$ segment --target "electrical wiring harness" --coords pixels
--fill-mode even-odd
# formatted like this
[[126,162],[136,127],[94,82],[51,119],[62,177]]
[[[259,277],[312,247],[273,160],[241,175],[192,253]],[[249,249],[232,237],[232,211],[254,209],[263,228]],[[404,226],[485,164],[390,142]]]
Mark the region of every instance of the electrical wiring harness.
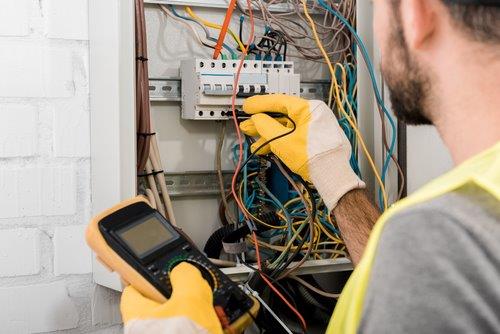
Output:
[[[214,57],[239,59],[234,78],[231,113],[237,140],[232,150],[235,168],[230,191],[226,191],[222,171],[222,151],[227,129],[226,121],[221,122],[216,157],[216,162],[221,194],[220,216],[223,226],[212,235],[204,249],[210,256],[239,263],[251,268],[261,284],[262,291],[266,286],[294,318],[302,331],[307,331],[307,324],[300,308],[293,301],[289,287],[299,285],[298,294],[308,303],[314,306],[314,298],[335,299],[339,295],[322,290],[312,281],[295,276],[296,270],[310,259],[335,259],[348,256],[346,248],[336,224],[314,187],[295,175],[274,155],[260,156],[250,152],[252,138],[245,137],[239,130],[239,113],[235,104],[241,69],[245,59],[279,61],[293,58],[325,63],[330,73],[331,83],[327,102],[335,114],[353,149],[350,161],[353,170],[361,177],[357,154],[363,151],[378,184],[379,207],[383,210],[390,204],[384,183],[392,160],[403,181],[404,176],[395,156],[396,126],[391,114],[385,106],[366,47],[355,29],[355,0],[336,1],[332,0],[241,0],[233,2],[240,13],[238,34],[229,28],[231,15],[225,17],[223,24],[211,22],[200,16],[191,8],[159,5],[165,15],[189,29],[200,44],[214,50]],[[358,113],[370,111],[359,109],[357,103],[357,54],[358,50],[368,69],[381,120],[385,155],[381,171],[377,169],[357,123]],[[145,165],[150,186],[145,192],[151,200],[167,207],[167,201],[161,198],[151,174],[160,169],[156,140],[152,140],[153,154]],[[227,255],[222,253],[224,241],[232,232],[245,230],[244,236],[238,235],[239,242],[246,245],[246,250]],[[261,147],[294,131],[296,125],[288,118],[289,132],[265,142]],[[274,13],[270,7],[277,4],[288,5],[288,10]],[[397,198],[402,195],[403,182]],[[256,28],[255,20],[262,24]],[[230,15],[233,8],[227,8]],[[386,122],[390,131],[387,133]]]

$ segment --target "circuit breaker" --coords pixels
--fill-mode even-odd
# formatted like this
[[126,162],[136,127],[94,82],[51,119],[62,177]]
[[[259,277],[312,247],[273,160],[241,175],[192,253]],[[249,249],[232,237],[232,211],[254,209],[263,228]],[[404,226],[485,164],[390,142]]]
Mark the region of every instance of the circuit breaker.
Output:
[[[189,59],[181,62],[182,94],[182,118],[192,120],[216,120],[227,119],[231,116],[232,97],[234,90],[235,75],[239,64],[238,60]],[[278,93],[297,96],[300,94],[300,74],[294,73],[294,63],[290,61],[274,61],[244,60],[238,82],[235,108],[241,107],[245,98],[255,95],[274,94]]]

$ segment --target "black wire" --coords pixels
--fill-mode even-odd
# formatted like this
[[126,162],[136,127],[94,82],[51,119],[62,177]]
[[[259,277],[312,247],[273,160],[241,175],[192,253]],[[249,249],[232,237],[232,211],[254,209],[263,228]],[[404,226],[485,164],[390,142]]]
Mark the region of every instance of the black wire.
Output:
[[[284,114],[282,116],[288,119],[293,125],[292,129],[288,132],[273,138],[267,141],[262,144],[248,156],[246,160],[242,164],[236,174],[238,179],[242,170],[247,165],[249,161],[253,159],[260,150],[267,145],[276,140],[284,137],[292,133],[296,130],[296,123],[288,115]],[[294,173],[283,163],[283,167],[287,170],[288,173],[296,175],[299,181],[304,187],[308,193],[311,201],[311,218],[313,222],[316,217],[317,211],[316,202],[313,193],[311,189],[303,178],[298,175]],[[306,235],[301,239],[300,243],[292,255],[287,260],[284,265],[280,266],[273,271],[270,276],[273,277],[278,277],[288,266],[297,256],[300,252],[306,241],[308,235]],[[310,233],[309,237],[312,237],[313,230],[308,232]]]
[[279,44],[279,48],[276,51],[277,55],[281,55],[281,51],[284,47],[283,60],[284,61],[286,60],[286,56],[287,44],[286,38],[282,31],[277,30],[273,30],[274,34],[278,36],[277,37],[276,39]]
[[[284,293],[286,296],[288,301],[292,304],[295,309],[299,309],[296,303],[295,302],[295,298],[293,298],[289,291],[277,280],[263,272],[263,271],[256,268],[246,262],[241,258],[240,258],[238,254],[237,257],[242,264],[250,269],[254,272],[265,277],[271,281],[275,286],[281,290],[280,292]],[[288,307],[280,298],[279,300],[284,303],[282,304]]]
[[296,309],[297,307],[293,298],[287,290],[275,279],[257,268],[254,267],[246,262],[241,258],[237,255],[238,258],[241,263],[256,273],[266,277],[267,278],[274,284],[278,286],[286,295],[289,300],[293,305]]
[[265,142],[255,149],[247,158],[242,164],[239,169],[236,173],[237,179],[240,175],[240,174],[245,166],[247,165],[249,161],[253,159],[262,148],[274,141],[284,137],[293,133],[296,129],[296,125],[295,121],[285,114],[283,114],[279,116],[281,116],[287,119],[291,122],[292,126],[291,130],[285,133],[275,137]]
[[[267,141],[262,144],[250,154],[247,158],[242,164],[239,169],[236,173],[236,177],[239,178],[242,170],[247,165],[249,161],[253,159],[260,150],[267,145],[274,141],[284,137],[292,133],[296,130],[296,125],[295,121],[285,114],[281,115],[288,119],[292,124],[292,129],[286,133],[282,134]],[[271,275],[273,277],[277,277],[293,260],[299,253],[304,245],[307,238],[304,236],[301,241],[299,245],[292,256],[288,259],[284,267],[275,269]],[[312,206],[311,211],[311,219],[315,220],[316,214],[316,207],[312,191],[307,184],[301,177],[297,175],[299,181],[303,184],[309,195],[311,199]],[[283,166],[289,173],[293,174],[284,163]],[[309,232],[312,233],[312,231]]]
[[243,25],[243,20],[244,19],[240,18],[239,31],[239,37],[240,41],[243,41],[242,35]]

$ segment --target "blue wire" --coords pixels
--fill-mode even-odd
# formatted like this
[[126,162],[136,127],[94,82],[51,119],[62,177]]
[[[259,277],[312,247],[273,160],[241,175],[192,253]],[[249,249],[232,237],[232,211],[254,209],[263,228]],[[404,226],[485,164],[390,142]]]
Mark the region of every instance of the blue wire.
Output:
[[[351,31],[359,46],[364,60],[368,69],[373,88],[378,105],[380,106],[389,121],[392,133],[391,143],[383,165],[381,179],[384,184],[388,168],[395,148],[396,138],[396,126],[394,121],[384,104],[376,80],[372,63],[365,46],[359,35],[358,35],[356,31],[349,23],[345,17],[335,10],[322,0],[317,0],[318,4],[335,16]],[[383,209],[381,190],[379,188],[379,206]]]
[[[169,7],[174,15],[175,16],[184,20],[190,21],[200,25],[200,22],[197,21],[189,17],[181,15],[176,11],[173,5],[169,5]],[[235,56],[236,56],[236,54],[235,50],[225,43],[222,43],[223,47],[229,52],[230,52],[232,57]],[[209,40],[217,43],[217,39],[214,38],[209,36],[206,36],[207,40]]]
[[289,214],[287,210],[284,206],[274,195],[266,186],[263,182],[257,179],[256,180],[257,184],[263,189],[266,194],[273,202],[276,206],[282,210],[286,219],[288,227],[289,238],[293,237],[292,236],[292,221]]
[[[247,208],[251,208],[253,205],[254,200],[256,196],[256,192],[254,190],[252,193],[247,199],[244,203],[244,206]],[[240,212],[239,217],[240,222],[244,222],[244,216],[242,212]]]

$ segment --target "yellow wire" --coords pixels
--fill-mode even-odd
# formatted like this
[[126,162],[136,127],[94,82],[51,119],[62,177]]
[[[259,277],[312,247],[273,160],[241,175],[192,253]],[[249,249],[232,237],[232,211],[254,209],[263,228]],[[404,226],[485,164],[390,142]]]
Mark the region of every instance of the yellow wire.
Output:
[[309,22],[314,36],[319,48],[321,51],[330,71],[331,76],[333,81],[335,81],[334,88],[335,88],[336,98],[339,109],[346,118],[358,137],[359,141],[371,167],[375,175],[376,179],[380,186],[383,198],[384,209],[387,209],[387,194],[383,183],[371,156],[367,148],[363,138],[359,130],[356,125],[340,103],[340,93],[336,81],[335,71],[329,58],[325,50],[316,30],[315,24],[313,20],[309,14],[307,7],[306,0],[302,0],[303,7],[305,15]]
[[326,236],[332,240],[337,243],[343,243],[343,241],[336,237],[330,234],[327,230],[322,224],[318,224],[321,230]]
[[[285,203],[284,206],[286,208],[290,205],[296,202],[301,201],[301,198],[300,197],[296,197],[292,199]],[[280,211],[282,211],[281,208]]]
[[[353,111],[352,106],[348,99],[347,86],[347,73],[345,67],[341,63],[337,63],[336,62],[335,67],[337,67],[341,70],[342,74],[342,89],[341,93],[340,102],[336,102],[343,104],[341,105],[347,104],[347,106],[349,110],[349,114],[351,117],[352,122],[357,125],[357,120]],[[330,94],[333,94],[334,89],[336,84],[337,86],[336,77],[332,82],[330,88]],[[356,141],[353,149],[356,153],[357,151],[357,141]],[[357,82],[354,88],[356,91],[357,87]],[[352,63],[347,65],[348,66],[352,65],[353,67]]]
[[[195,14],[189,6],[186,6],[185,9],[188,15],[194,19],[199,21],[206,26],[215,29],[221,30],[222,26],[204,19]],[[235,40],[239,47],[242,52],[245,52],[245,48],[244,45],[237,35],[229,28],[228,27],[228,32],[233,39]]]
[[[340,69],[342,73],[342,83],[343,81],[342,90],[342,94],[343,100],[342,98],[343,103],[345,101],[348,107],[350,116],[351,116],[351,120],[357,125],[357,120],[353,110],[352,107],[351,103],[349,102],[347,90],[347,73],[345,68],[342,64],[338,63],[334,65],[340,68]],[[357,153],[358,148],[357,141],[355,141],[353,150]],[[357,89],[357,82],[354,88],[355,89]]]

